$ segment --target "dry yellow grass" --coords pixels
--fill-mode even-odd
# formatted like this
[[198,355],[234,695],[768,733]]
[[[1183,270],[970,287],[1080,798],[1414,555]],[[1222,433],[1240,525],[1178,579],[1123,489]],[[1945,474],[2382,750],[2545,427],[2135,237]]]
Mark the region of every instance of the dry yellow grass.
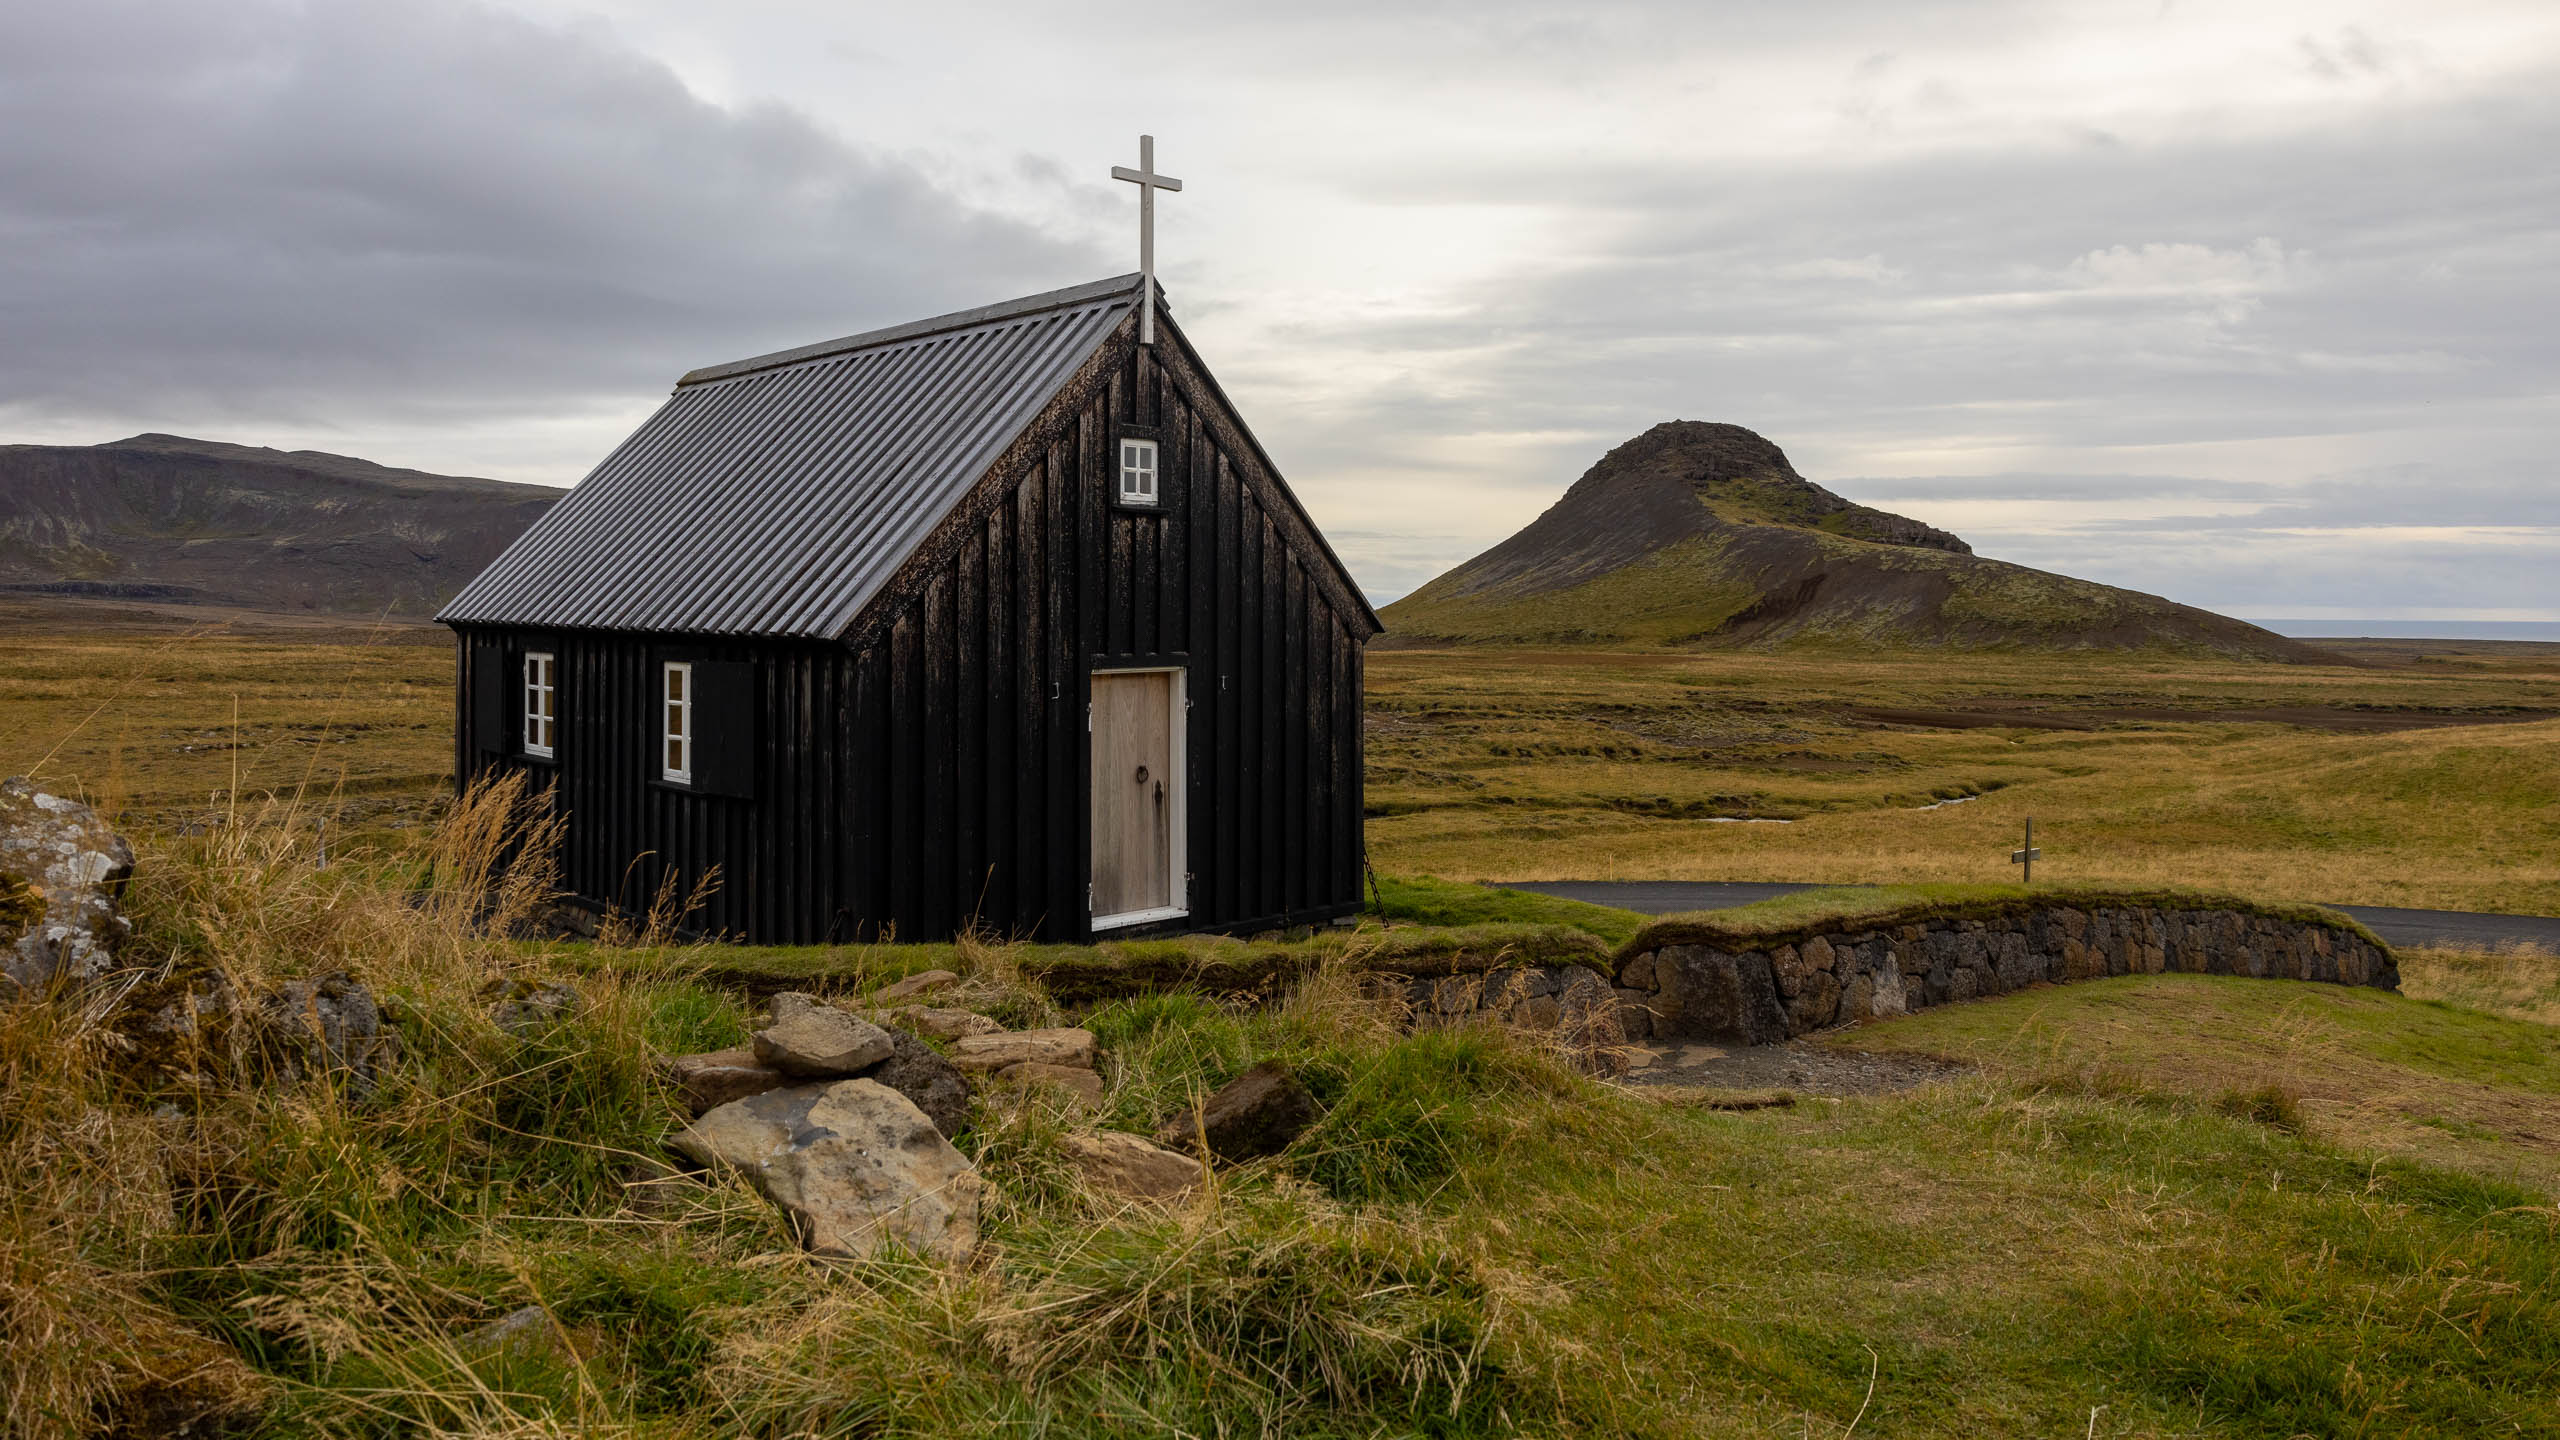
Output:
[[2400,949],[2402,992],[2410,997],[2560,1027],[2560,956],[2538,946],[2510,946],[2483,951],[2431,946]]
[[88,799],[143,825],[193,826],[227,809],[235,782],[243,800],[307,790],[304,807],[362,827],[412,826],[450,793],[453,652],[447,631],[412,625],[374,626],[218,611],[150,610],[0,599],[0,775],[37,774],[48,786]]
[[[2505,713],[2560,706],[2560,661],[2526,659],[2388,668],[2264,666],[2136,656],[1384,652],[1370,658],[1370,848],[1380,869],[1472,879],[1708,879],[1877,883],[2004,880],[2024,820],[2032,814],[2045,856],[2038,880],[2203,886],[2274,899],[2560,914],[2560,720],[2361,733],[2206,719],[2207,710],[2303,707]],[[1918,728],[1858,718],[1873,710],[1995,709],[2086,717],[2108,709],[2186,710],[2196,719],[2094,719],[2091,730]]]
[[[2038,879],[2215,888],[2271,899],[2560,913],[2560,720],[2365,734],[2206,720],[2120,720],[2084,730],[1911,728],[1859,719],[1856,711],[1988,708],[2086,715],[2111,708],[2187,710],[2320,706],[2469,712],[2560,711],[2560,659],[2516,649],[2456,662],[2319,667],[2255,665],[2142,655],[1382,651],[1369,659],[1370,849],[1381,871],[1472,879],[1754,879],[1865,883],[2005,880],[2021,821],[2033,814],[2045,856]],[[306,811],[330,810],[345,830],[408,833],[449,794],[452,657],[441,629],[0,599],[0,774],[26,773],[124,810],[129,825],[183,825],[223,808],[235,774],[247,797],[307,788]],[[1728,815],[1790,819],[1786,825],[1721,823]]]

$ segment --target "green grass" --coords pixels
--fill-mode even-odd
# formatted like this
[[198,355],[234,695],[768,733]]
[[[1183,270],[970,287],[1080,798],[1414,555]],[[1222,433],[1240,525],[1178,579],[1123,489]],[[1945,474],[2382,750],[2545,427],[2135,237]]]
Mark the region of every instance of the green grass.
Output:
[[[394,1000],[400,1064],[372,1089],[188,1086],[125,1069],[47,1004],[0,1014],[0,1157],[26,1180],[0,1210],[0,1290],[21,1333],[64,1336],[0,1350],[0,1379],[102,1398],[13,1411],[14,1436],[96,1433],[126,1413],[151,1354],[195,1356],[249,1434],[693,1436],[2560,1434],[2560,1231],[2514,1114],[2548,1112],[2559,1060],[2545,1030],[2373,993],[2192,978],[2108,980],[1917,1015],[1849,1038],[1965,1053],[1976,1077],[1902,1095],[1726,1113],[1584,1080],[1526,1039],[1490,1028],[1407,1032],[1341,966],[1316,966],[1265,1004],[1169,986],[1074,1007],[1037,987],[1041,951],[973,942],[910,956],[871,954],[863,978],[933,959],[966,971],[970,1002],[1094,1029],[1109,1084],[1090,1117],[1041,1091],[989,1091],[961,1142],[990,1183],[979,1259],[964,1269],[803,1261],[775,1214],[734,1179],[665,1176],[654,1157],[680,1116],[651,1054],[736,1043],[751,1020],[736,992],[682,970],[690,951],[600,970],[592,953],[490,943],[418,908],[290,865],[253,884],[238,865],[137,894],[145,945],[206,945],[228,935],[236,962],[353,967]],[[1090,1124],[1148,1132],[1248,1066],[1285,1062],[1316,1093],[1323,1118],[1282,1155],[1221,1171],[1216,1186],[1173,1212],[1128,1210],[1073,1177],[1054,1139]],[[2423,1155],[2338,1126],[2342,1108],[2239,1067],[2200,1072],[2194,1055],[2257,1054],[2299,1083],[2306,1055],[2360,1066],[2345,1084],[2425,1095]],[[488,978],[577,975],[585,1005],[547,1029],[510,1035],[486,1014]],[[1554,932],[1605,949],[1549,919],[1413,927],[1403,944]],[[546,1317],[541,1345],[510,1353],[474,1337],[522,1305]]]
[[2560,1107],[2560,1027],[2360,987],[2277,985],[2228,976],[2162,975],[2105,979],[2007,996],[1996,1002],[1938,1007],[1886,1023],[1838,1033],[1826,1043],[1864,1050],[1906,1050],[1958,1058],[2022,1084],[2098,1085],[2140,1095],[2211,1099],[2279,1088],[2297,1097],[2316,1131],[2358,1149],[2449,1163],[2547,1188],[2560,1187],[2560,1136],[2551,1135],[2548,1117]]
[[[1637,917],[1443,882],[1395,883],[1387,933],[1050,954],[1029,946],[632,952],[496,943],[468,931],[469,906],[418,909],[363,864],[309,869],[307,831],[260,837],[247,824],[201,844],[145,834],[136,961],[225,970],[247,986],[343,966],[394,1000],[402,1059],[374,1088],[151,1072],[76,995],[0,1006],[0,1434],[11,1440],[174,1430],[156,1404],[177,1392],[217,1406],[248,1436],[714,1437],[1311,1435],[2560,1436],[2555,1031],[2444,1000],[2538,1013],[2555,992],[2547,959],[2411,963],[2441,999],[2171,974],[2098,981],[1930,1010],[1836,1042],[1960,1056],[1974,1075],[1901,1095],[1725,1112],[1603,1087],[1498,1031],[1404,1033],[1325,959],[1392,942],[1413,966],[1600,951],[1634,937]],[[1675,696],[1601,666],[1527,666],[1535,684],[1457,671],[1425,707],[1394,677],[1379,758],[1416,771],[1372,791],[1485,855],[1491,832],[1596,868],[1626,826],[1660,866],[1866,864],[1818,827],[1703,827],[1626,808],[1757,788],[1821,815],[1877,812],[1881,797],[2011,782],[1979,804],[1903,819],[1867,857],[1996,848],[2018,793],[2079,857],[2154,837],[2184,876],[2328,843],[2336,868],[2285,872],[2281,894],[2355,874],[2528,897],[2548,886],[2538,731],[2255,738],[2233,726],[2066,736],[1885,734],[1837,722],[1838,708],[1944,684],[1943,664],[1885,664],[1807,679],[1801,658],[1687,659]],[[969,999],[1014,1020],[1081,1020],[1100,1036],[1109,1089],[1092,1117],[1027,1091],[982,1096],[964,1144],[990,1181],[985,1246],[972,1268],[806,1262],[770,1209],[733,1179],[664,1179],[659,1144],[681,1119],[652,1054],[737,1043],[752,1019],[741,988],[853,988],[931,964],[969,971]],[[1171,1213],[1122,1210],[1077,1184],[1051,1141],[1085,1124],[1145,1131],[1261,1058],[1296,1067],[1327,1112],[1302,1142]],[[2004,670],[1984,661],[1961,684],[2036,686],[2053,703],[2139,683],[2211,702],[2275,683],[2239,668]],[[559,1028],[510,1036],[489,1023],[487,985],[569,976],[589,1003]],[[2466,677],[2292,676],[2288,696],[2485,694]],[[543,1307],[562,1343],[521,1357],[487,1354],[473,1332],[522,1305]],[[69,677],[9,713],[60,717],[105,695]],[[1230,954],[1289,984],[1240,998],[1208,964]],[[1135,992],[1071,1001],[1077,969],[1143,973]],[[153,784],[201,786],[211,763],[190,754]],[[251,777],[292,778],[283,728]],[[1725,725],[1750,731],[1741,768],[1713,758]],[[2412,808],[2397,831],[2367,813],[2384,790]],[[2391,755],[2417,762],[2426,784],[2393,790]],[[2364,787],[2324,810],[2322,776]],[[2541,679],[2480,676],[2509,700]]]
[[1562,1302],[1548,1322],[1598,1355],[1639,1358],[1641,1385],[1598,1364],[1588,1387],[1616,1382],[1629,1434],[1840,1433],[1862,1409],[1871,1433],[1903,1435],[2560,1434],[2550,1381],[2560,1369],[2554,1231],[2541,1196],[2463,1173],[2372,1159],[2212,1110],[1979,1083],[1890,1098],[1731,1115],[1668,1108],[1630,1134],[1554,1121],[1471,1173],[1467,1211],[1505,1228],[1497,1249],[1530,1261]]
[[1642,927],[1645,918],[1636,912],[1535,893],[1425,877],[1381,877],[1378,882],[1384,914],[1391,920],[1435,927],[1458,927],[1499,923],[1567,926],[1588,932],[1615,946],[1625,944]]

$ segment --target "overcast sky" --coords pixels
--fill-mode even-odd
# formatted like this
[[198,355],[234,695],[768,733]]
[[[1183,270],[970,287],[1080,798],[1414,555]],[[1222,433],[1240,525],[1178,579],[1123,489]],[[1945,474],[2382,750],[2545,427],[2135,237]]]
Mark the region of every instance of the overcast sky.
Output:
[[1836,0],[1826,4],[851,5],[800,0],[402,0],[396,4],[86,0],[0,10],[0,440],[91,443],[147,429],[349,453],[420,468],[569,484],[694,366],[1134,269],[1134,192],[1106,178],[1147,129],[1186,190],[1161,202],[1159,256],[1176,314],[1367,587],[1390,599],[1524,524],[1609,446],[1667,417],[1740,422],[1780,443],[1810,479],[1964,534],[1979,551],[2256,617],[2560,621],[2560,4]]

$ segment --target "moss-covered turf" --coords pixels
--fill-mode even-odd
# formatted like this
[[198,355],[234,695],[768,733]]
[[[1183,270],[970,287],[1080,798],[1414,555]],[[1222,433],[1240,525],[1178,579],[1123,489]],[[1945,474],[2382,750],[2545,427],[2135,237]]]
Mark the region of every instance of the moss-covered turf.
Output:
[[1387,921],[1444,927],[1459,927],[1498,923],[1568,926],[1588,932],[1615,946],[1627,942],[1643,925],[1646,917],[1637,912],[1531,892],[1428,877],[1386,877],[1378,880],[1379,896]]
[[[1630,911],[1516,890],[1414,877],[1379,880],[1383,911],[1364,916],[1357,927],[1264,937],[1192,936],[1079,945],[1017,944],[1003,947],[1013,965],[1062,1003],[1075,1005],[1180,988],[1230,996],[1275,996],[1324,965],[1415,976],[1469,973],[1509,966],[1581,964],[1608,972],[1635,954],[1670,945],[1768,947],[1820,934],[1872,930],[1942,919],[1976,919],[2060,907],[2128,906],[2231,911],[2329,927],[2384,945],[2368,928],[2323,908],[2179,889],[2077,886],[1937,885],[1807,891],[1732,909],[1652,918]],[[793,988],[857,992],[927,969],[967,967],[966,943],[790,947],[716,944],[631,949],[570,942],[521,948],[574,968],[670,975],[760,995]]]
[[[1605,938],[1570,924],[1487,922],[1447,926],[1410,924],[1329,930],[1298,938],[1202,936],[1107,942],[1091,946],[1057,944],[981,945],[980,949],[1001,949],[1008,961],[1062,1004],[1081,1004],[1175,989],[1222,995],[1273,996],[1327,964],[1406,975],[1448,975],[1519,965],[1609,965],[1613,949]],[[641,948],[560,942],[516,948],[574,969],[672,976],[757,995],[793,988],[832,992],[862,991],[930,968],[968,968],[969,943],[790,947],[709,943]]]
[[1937,884],[1805,891],[1730,909],[1665,916],[1647,921],[1622,949],[1624,954],[1671,945],[1758,947],[1789,943],[1818,934],[1879,930],[1931,921],[1985,919],[2054,908],[2137,907],[2177,910],[2229,911],[2342,931],[2389,950],[2379,937],[2346,914],[2318,906],[2254,900],[2216,892],[2181,888],[2074,885]]

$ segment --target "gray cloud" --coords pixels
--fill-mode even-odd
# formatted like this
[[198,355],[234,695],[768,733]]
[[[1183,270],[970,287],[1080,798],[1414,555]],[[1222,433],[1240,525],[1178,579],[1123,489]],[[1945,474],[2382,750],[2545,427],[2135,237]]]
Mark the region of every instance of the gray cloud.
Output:
[[[367,426],[411,438],[391,459],[449,469],[536,438],[563,480],[688,366],[1125,269],[1126,195],[1098,180],[1100,147],[1152,126],[1194,188],[1167,212],[1177,308],[1373,594],[1395,596],[1523,523],[1616,441],[1667,417],[1731,420],[1768,433],[1817,482],[1957,529],[1990,553],[2226,608],[2453,605],[2560,612],[2560,565],[2546,565],[2560,397],[2560,57],[2519,6],[2508,56],[2417,9],[2287,34],[2241,16],[1974,0],[1830,4],[1361,5],[1181,11],[1109,0],[1102,15],[1023,5],[852,14],[816,0],[771,0],[734,16],[682,0],[512,0],[574,18],[541,24],[457,0],[390,6],[298,0],[186,5],[110,0],[11,17],[0,54],[0,364],[0,423],[113,430],[193,424],[248,440],[319,425],[368,453]],[[2037,67],[2100,53],[2090,104]],[[1158,77],[1142,97],[1099,84],[1118,65]],[[2477,527],[2466,541],[2406,533],[2422,525]]]
[[1899,477],[1852,477],[1824,482],[1841,493],[1878,506],[1988,500],[2065,501],[2193,500],[2206,498],[2265,501],[2271,487],[2198,477],[2132,474],[2057,474],[2015,472],[1994,474]]
[[652,394],[687,367],[1101,274],[1106,261],[941,194],[902,161],[850,148],[779,106],[728,110],[698,100],[663,66],[590,29],[549,29],[452,0],[358,7],[265,0],[185,7],[105,0],[18,12],[0,53],[0,267],[0,413],[20,418],[235,414],[244,419],[540,415],[578,396]]
[[[1525,267],[1432,320],[1307,336],[1310,343],[1470,357],[1471,386],[1383,390],[1368,424],[1411,413],[1425,426],[1589,435],[1578,457],[1529,489],[1554,494],[1614,440],[1671,416],[1743,422],[1785,445],[1811,477],[1870,503],[1917,502],[1925,519],[1931,502],[1994,498],[2262,502],[2250,517],[2152,515],[2079,526],[2054,518],[2079,544],[2035,547],[2035,562],[2216,605],[2258,603],[2286,571],[2248,566],[2234,543],[2205,568],[2164,562],[2196,529],[2261,533],[2282,525],[2544,524],[2560,501],[2550,449],[2560,402],[2560,273],[2547,264],[2560,224],[2560,172],[2534,158],[2560,148],[2560,92],[2545,84],[2384,110],[2350,123],[2245,137],[2206,132],[2173,142],[1898,154],[1889,160],[1701,168],[1675,176],[1482,173],[1462,187],[1481,197],[1546,184],[1576,187],[1616,223],[1615,239],[1544,273]],[[2161,447],[2298,444],[2323,440],[2387,457],[2442,456],[2409,471],[2283,488],[2252,479],[2036,475],[1849,481],[1823,474],[1831,456],[1944,446],[2103,458]],[[2356,563],[2365,595],[2470,593],[2477,605],[2560,608],[2560,565],[2457,560],[2464,546],[2408,547],[2383,564]],[[2091,554],[2097,535],[2159,531],[2150,573]],[[2329,65],[2363,64],[2351,48],[2321,52]],[[1447,564],[1481,539],[1427,557]]]
[[[2052,529],[2076,533],[2096,530],[2469,527],[2538,529],[2560,527],[2560,485],[2521,483],[2513,472],[2465,473],[2444,464],[2401,464],[2323,475],[2306,484],[2283,484],[2202,477],[2012,473],[1978,476],[1870,477],[1834,482],[1837,489],[1875,505],[1946,505],[1977,501],[2053,502]],[[2142,513],[2077,519],[2069,506],[2131,504]],[[2211,502],[2218,508],[2204,513],[2179,510],[2179,503]]]

